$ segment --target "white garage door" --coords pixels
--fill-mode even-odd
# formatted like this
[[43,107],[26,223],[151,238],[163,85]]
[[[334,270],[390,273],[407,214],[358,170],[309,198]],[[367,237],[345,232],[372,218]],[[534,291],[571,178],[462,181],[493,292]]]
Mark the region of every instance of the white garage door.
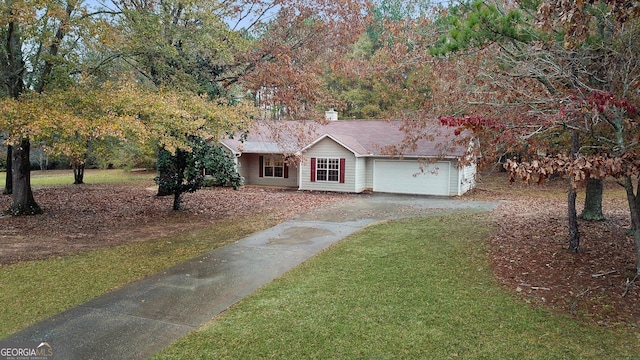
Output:
[[423,165],[425,171],[415,176],[412,175],[420,172],[420,164],[416,161],[384,160],[374,160],[373,190],[379,192],[436,195],[449,195],[450,177],[449,169],[450,165],[448,162],[439,162],[428,165]]

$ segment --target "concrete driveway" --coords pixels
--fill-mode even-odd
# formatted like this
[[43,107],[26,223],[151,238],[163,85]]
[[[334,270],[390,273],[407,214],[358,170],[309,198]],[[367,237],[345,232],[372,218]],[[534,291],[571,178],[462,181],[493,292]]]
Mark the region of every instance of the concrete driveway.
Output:
[[490,212],[498,203],[436,197],[378,194],[363,194],[351,198],[347,201],[319,208],[227,246],[219,248],[159,273],[109,293],[43,321],[8,337],[2,342],[45,341],[52,345],[55,359],[145,359],[222,312],[244,297],[338,241],[375,222],[386,220],[422,216],[434,213],[471,209]]

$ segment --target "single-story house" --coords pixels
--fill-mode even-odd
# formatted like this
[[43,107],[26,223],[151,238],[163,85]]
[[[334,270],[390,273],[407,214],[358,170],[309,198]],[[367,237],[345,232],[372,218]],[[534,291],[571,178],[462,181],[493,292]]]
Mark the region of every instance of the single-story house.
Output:
[[463,161],[468,147],[453,145],[454,129],[434,125],[433,132],[415,142],[410,150],[395,151],[407,134],[400,128],[404,123],[399,121],[363,120],[337,120],[326,123],[282,121],[257,122],[244,141],[237,139],[223,139],[221,144],[236,156],[237,168],[246,185],[279,186],[308,190],[359,193],[365,191],[412,194],[458,196],[473,188],[475,184],[476,165],[474,161]]

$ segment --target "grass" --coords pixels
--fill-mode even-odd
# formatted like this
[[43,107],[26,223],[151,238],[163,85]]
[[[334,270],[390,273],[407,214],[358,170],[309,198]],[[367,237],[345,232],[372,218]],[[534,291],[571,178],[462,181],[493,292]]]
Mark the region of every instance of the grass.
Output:
[[488,264],[486,238],[490,230],[488,215],[459,213],[450,215],[390,222],[370,227],[341,242],[253,294],[217,318],[160,352],[154,359],[247,359],[266,358],[289,359],[449,359],[454,358],[481,359],[637,359],[640,352],[640,334],[607,329],[579,322],[515,300],[495,282]]
[[[634,359],[640,354],[640,333],[598,327],[522,303],[514,298],[496,283],[488,263],[486,241],[492,226],[487,214],[456,213],[425,218],[390,222],[370,227],[336,245],[253,294],[223,314],[158,354],[156,359],[263,358],[370,358],[377,359],[416,358],[439,359],[455,358],[582,359]],[[154,273],[213,248],[273,225],[268,215],[249,219],[219,222],[207,229],[166,238],[64,257],[0,267],[0,338],[38,321],[130,282]],[[151,175],[109,171],[87,171],[87,183],[137,181],[140,174],[147,181]],[[71,172],[47,172],[42,180],[33,172],[34,185],[45,186],[70,183]]]
[[164,238],[153,241],[137,243],[84,253],[75,255],[22,263],[0,267],[0,338],[17,331],[31,324],[129,283],[160,271],[212,249],[237,240],[274,225],[270,216],[253,216],[250,221],[240,219],[220,221],[205,229]]
[[[86,169],[83,182],[93,184],[105,184],[129,182],[147,181],[153,178],[156,174],[152,171],[144,171],[132,170],[130,171],[118,169],[105,170],[95,169]],[[48,170],[44,171],[31,171],[31,184],[35,187],[65,185],[72,184],[74,180],[72,170]],[[6,181],[6,172],[0,172],[0,187],[4,188]]]

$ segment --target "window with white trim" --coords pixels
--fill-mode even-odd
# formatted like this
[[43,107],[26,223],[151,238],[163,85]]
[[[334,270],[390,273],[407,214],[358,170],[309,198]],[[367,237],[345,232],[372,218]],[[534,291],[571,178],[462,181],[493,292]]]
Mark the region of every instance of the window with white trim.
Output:
[[273,177],[284,178],[284,159],[281,157],[265,156],[263,164],[263,171],[264,177]]
[[339,182],[340,178],[340,158],[317,158],[316,163],[316,180],[320,181]]

